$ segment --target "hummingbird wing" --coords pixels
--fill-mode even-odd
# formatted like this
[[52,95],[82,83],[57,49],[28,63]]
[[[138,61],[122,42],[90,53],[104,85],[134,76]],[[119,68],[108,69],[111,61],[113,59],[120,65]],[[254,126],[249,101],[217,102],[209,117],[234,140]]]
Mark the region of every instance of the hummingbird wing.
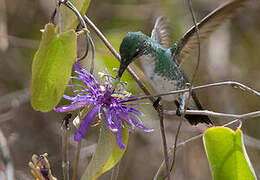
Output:
[[[232,0],[230,1],[225,3],[217,8],[201,20],[197,25],[198,29],[199,29],[200,39],[205,39],[228,19],[232,17],[238,10],[239,8],[243,7],[248,0]],[[175,54],[175,58],[178,64],[181,64],[184,58],[192,52],[198,47],[198,42],[196,34],[196,29],[194,25],[193,27],[191,27],[177,43],[177,48],[173,46],[174,47],[171,48],[176,49]]]
[[157,18],[153,29],[151,34],[151,38],[155,41],[161,45],[165,48],[169,48],[170,46],[170,35],[169,31],[170,29],[169,22],[168,22],[166,17],[162,16],[161,16]]

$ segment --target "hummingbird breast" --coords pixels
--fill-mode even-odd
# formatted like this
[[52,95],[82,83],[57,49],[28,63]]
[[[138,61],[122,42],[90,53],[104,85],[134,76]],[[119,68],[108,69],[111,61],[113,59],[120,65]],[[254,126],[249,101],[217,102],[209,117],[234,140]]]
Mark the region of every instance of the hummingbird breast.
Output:
[[[140,57],[141,62],[146,76],[154,89],[157,93],[166,93],[166,92],[178,90],[183,89],[186,87],[186,83],[188,82],[185,78],[181,69],[175,64],[174,65],[170,56],[166,54],[161,55],[158,57],[152,54],[148,54]],[[164,96],[164,100],[168,101],[172,101],[178,98],[180,96],[176,94],[177,95]]]

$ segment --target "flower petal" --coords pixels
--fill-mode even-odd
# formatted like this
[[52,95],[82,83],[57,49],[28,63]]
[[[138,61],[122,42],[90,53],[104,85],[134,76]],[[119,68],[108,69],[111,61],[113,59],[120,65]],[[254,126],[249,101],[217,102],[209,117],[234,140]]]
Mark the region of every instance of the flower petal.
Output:
[[106,113],[102,108],[102,112],[106,123],[110,130],[114,132],[118,131],[118,129],[115,125],[112,120],[113,114],[112,110],[109,108],[107,108],[108,113],[106,115]]
[[79,63],[77,62],[74,63],[74,68],[76,72],[80,77],[83,81],[86,80],[90,83],[91,81],[93,82],[92,85],[97,86],[95,87],[99,88],[99,84],[95,78],[91,73],[86,70],[82,68],[81,67]]
[[[91,91],[87,89],[81,85],[75,84],[72,85],[70,84],[66,86],[71,87],[77,87],[83,89],[79,91],[84,91],[89,92]],[[78,91],[80,90],[76,90],[74,91]]]
[[152,129],[150,129],[144,126],[136,121],[132,118],[126,113],[122,113],[121,112],[120,117],[128,122],[133,126],[138,128],[146,132],[150,132],[154,130]]
[[114,133],[116,137],[117,143],[120,149],[125,149],[125,145],[123,144],[122,137],[121,128],[119,128],[117,132]]
[[118,131],[117,131],[114,133],[116,137],[117,143],[120,149],[125,149],[125,145],[123,144],[122,137],[122,131],[121,133],[122,124],[121,120],[117,117],[119,116],[116,116],[116,115],[112,117],[114,118],[113,121],[114,122],[116,127],[117,127]]
[[80,62],[75,61],[77,62],[74,62],[74,67],[75,71],[76,71],[80,72],[82,68],[81,67],[79,63]]
[[85,134],[88,129],[90,126],[92,122],[92,121],[95,117],[99,111],[99,108],[101,108],[97,105],[93,106],[92,108],[82,120],[79,127],[78,128],[74,136],[74,140],[76,141],[80,141]]
[[142,112],[134,108],[130,107],[124,107],[126,111],[130,112],[137,115],[142,115]]
[[146,132],[152,132],[153,130],[154,129],[150,129],[146,127],[134,120],[135,119],[130,118],[129,121],[130,119],[135,126],[136,127],[137,127],[142,130]]
[[63,97],[64,98],[71,101],[73,101],[78,97],[74,97],[68,96],[64,94]]
[[84,106],[85,106],[85,102],[84,105],[82,102],[78,102],[70,105],[65,105],[54,108],[55,111],[58,112],[64,112],[73,111]]

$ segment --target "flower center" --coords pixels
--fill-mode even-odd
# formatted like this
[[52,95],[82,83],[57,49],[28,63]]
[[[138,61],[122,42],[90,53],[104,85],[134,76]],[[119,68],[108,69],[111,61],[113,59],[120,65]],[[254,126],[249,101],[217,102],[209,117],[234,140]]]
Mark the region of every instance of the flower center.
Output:
[[108,105],[112,104],[112,98],[114,98],[110,95],[112,94],[110,90],[106,90],[103,97],[103,103],[104,105]]

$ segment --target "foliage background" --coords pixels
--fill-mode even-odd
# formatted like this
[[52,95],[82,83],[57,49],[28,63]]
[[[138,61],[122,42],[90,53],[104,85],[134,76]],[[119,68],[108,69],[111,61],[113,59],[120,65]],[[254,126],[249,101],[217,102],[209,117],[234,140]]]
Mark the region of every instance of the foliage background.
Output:
[[[32,179],[27,165],[33,153],[40,154],[48,152],[54,175],[61,180],[61,123],[63,115],[54,112],[44,113],[36,112],[32,109],[28,98],[32,58],[37,48],[41,35],[40,31],[48,21],[55,6],[55,0],[39,0],[35,1],[23,0],[14,0],[10,1],[0,0],[0,116],[0,127],[7,139],[15,169],[17,179]],[[203,44],[201,62],[196,84],[202,84],[227,80],[234,80],[245,84],[260,91],[260,50],[260,2],[252,0],[251,4],[228,23],[223,26],[207,40]],[[130,31],[141,31],[150,34],[155,18],[161,15],[167,16],[172,25],[172,43],[176,41],[192,24],[186,1],[174,0],[164,0],[160,1],[150,0],[93,0],[87,13],[89,17],[100,29],[117,50],[124,35]],[[152,179],[163,158],[158,118],[156,113],[149,104],[141,108],[144,113],[143,122],[148,127],[154,128],[154,133],[144,133],[137,130],[131,135],[128,149],[120,165],[119,179]],[[198,94],[205,109],[230,113],[244,113],[260,109],[260,98],[230,87],[215,88],[200,90]],[[192,179],[205,180],[211,177],[206,155],[203,149],[202,140],[198,139],[183,146],[177,153],[177,163],[174,170],[176,179]],[[244,121],[242,129],[244,133],[249,135],[253,138],[246,138],[247,151],[258,177],[260,177],[260,132],[258,128],[260,124],[259,118]],[[104,65],[109,68],[118,67],[117,62],[98,38],[92,33],[97,48],[96,69],[103,70]],[[93,128],[88,133],[88,138],[85,142],[81,152],[80,175],[89,161],[97,140],[97,128]],[[198,0],[193,2],[196,14],[199,20],[219,5],[225,0],[218,0],[210,2],[205,0]],[[165,124],[169,146],[172,146],[178,122],[178,117],[167,117]],[[194,136],[200,133],[198,129],[190,126],[186,121],[182,128],[179,142]],[[195,63],[195,56],[191,56],[184,64],[185,71],[190,75]],[[75,156],[75,149],[76,145],[73,141],[73,133],[74,129],[71,125],[70,157],[72,163]],[[141,93],[137,86],[126,77],[130,82],[130,89],[136,94]],[[231,119],[214,119],[215,124],[223,124]],[[109,179],[110,173],[108,173],[100,179]],[[167,108],[174,108],[171,104],[167,104]],[[140,67],[138,61],[135,66]]]

